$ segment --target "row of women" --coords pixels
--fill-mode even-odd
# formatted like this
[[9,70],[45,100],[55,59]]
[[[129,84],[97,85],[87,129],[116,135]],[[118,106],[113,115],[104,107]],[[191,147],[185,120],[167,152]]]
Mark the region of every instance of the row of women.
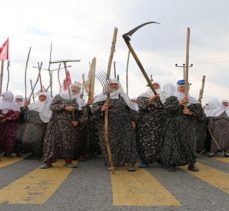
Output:
[[[110,80],[109,85],[104,92],[98,95],[93,102],[85,103],[80,94],[80,86],[76,83],[72,84],[70,89],[57,95],[52,100],[48,93],[40,93],[38,102],[30,104],[28,108],[19,105],[23,99],[16,98],[15,102],[12,92],[3,93],[0,103],[0,149],[5,156],[11,156],[14,151],[37,155],[41,155],[44,162],[40,168],[44,169],[49,168],[60,158],[65,159],[65,165],[70,168],[78,167],[71,160],[82,158],[87,155],[95,155],[101,151],[105,159],[106,166],[110,166],[109,156],[107,152],[107,145],[104,141],[104,120],[105,112],[108,112],[109,144],[111,151],[113,164],[115,167],[128,166],[129,171],[135,171],[136,163],[140,163],[139,167],[148,167],[151,163],[156,162],[173,172],[177,166],[188,165],[188,169],[192,171],[198,171],[196,164],[196,152],[209,151],[209,156],[215,156],[219,151],[223,151],[225,156],[229,157],[229,112],[228,101],[219,102],[216,98],[205,105],[204,109],[191,95],[185,96],[185,80],[178,80],[177,87],[172,84],[165,84],[161,91],[159,82],[152,82],[152,86],[157,91],[156,95],[149,89],[138,97],[136,101],[131,100],[124,92],[120,83],[116,80]],[[106,101],[108,91],[110,96],[110,102]]]

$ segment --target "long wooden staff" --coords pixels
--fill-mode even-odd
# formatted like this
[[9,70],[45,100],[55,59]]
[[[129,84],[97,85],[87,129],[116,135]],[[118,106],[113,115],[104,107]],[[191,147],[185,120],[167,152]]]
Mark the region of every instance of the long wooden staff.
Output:
[[89,87],[88,92],[89,90],[88,95],[88,101],[91,102],[94,100],[94,95],[95,83],[95,79],[96,63],[96,59],[95,56],[92,60],[92,61],[90,65],[89,78]]
[[[33,90],[33,86],[32,79],[30,79],[30,82],[31,90]],[[34,92],[32,93],[33,103],[35,101]]]
[[1,71],[0,78],[1,76],[0,81],[0,96],[2,93],[3,80],[4,68],[4,60],[2,60],[1,63]]
[[201,88],[199,92],[199,96],[198,101],[199,102],[201,103],[202,101],[204,91],[205,83],[206,76],[204,75],[203,74],[202,80],[202,84]]
[[128,51],[127,61],[126,68],[126,92],[128,96],[128,86],[129,88],[128,84],[128,79],[129,81],[128,76],[129,66],[130,52],[130,51]]
[[57,75],[59,86],[59,92],[61,92],[61,88],[60,75],[61,63],[60,63],[57,71]]
[[185,97],[188,97],[189,89],[189,53],[190,37],[190,29],[188,26],[187,30],[186,45],[186,56],[185,71]]
[[[114,175],[114,167],[113,163],[112,154],[109,142],[109,115],[108,110],[105,111],[104,128],[104,137],[105,145],[107,149],[108,157],[111,169],[111,171]],[[108,65],[107,70],[106,80],[108,81],[108,86],[106,102],[108,105],[110,102],[110,98],[109,81],[111,72],[111,68],[113,57],[115,50],[116,40],[117,38],[118,28],[115,27],[114,29],[112,43],[111,48]]]
[[30,46],[29,51],[27,57],[25,69],[24,81],[25,89],[25,99],[27,102],[27,74],[28,64],[30,56],[31,51],[31,47]]
[[52,98],[53,96],[53,90],[52,88],[53,84],[52,86],[53,82],[53,74],[51,73],[53,73],[50,68],[51,68],[51,63],[50,63],[52,60],[52,42],[50,46],[50,51],[49,64],[48,68],[50,80],[50,84],[49,82],[50,86],[50,94]]
[[40,64],[38,61],[38,75],[35,83],[32,90],[30,95],[28,99],[28,102],[30,102],[31,98],[34,93],[35,88],[40,78],[40,77],[42,66],[43,63],[41,62]]
[[10,64],[10,61],[8,61],[7,64],[7,80],[6,91],[8,91],[9,84],[10,78],[10,72],[9,68]]

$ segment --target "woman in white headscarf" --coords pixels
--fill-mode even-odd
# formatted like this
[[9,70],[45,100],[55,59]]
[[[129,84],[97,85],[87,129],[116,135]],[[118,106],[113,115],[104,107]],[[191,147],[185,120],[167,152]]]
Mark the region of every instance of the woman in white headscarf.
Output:
[[137,145],[138,153],[141,159],[140,167],[143,168],[148,167],[149,163],[151,163],[158,160],[158,157],[161,144],[161,136],[163,131],[163,127],[165,119],[165,113],[162,104],[160,100],[160,83],[152,81],[153,87],[158,94],[156,96],[150,88],[145,92],[140,95],[137,100],[139,110],[137,126]]
[[162,138],[162,145],[160,155],[160,160],[163,165],[173,172],[176,168],[178,166],[188,165],[188,170],[195,171],[199,170],[196,166],[195,144],[197,139],[197,120],[201,119],[205,117],[203,110],[200,104],[193,98],[189,96],[188,98],[184,97],[185,87],[185,82],[186,81],[182,80],[178,82],[177,92],[176,90],[174,93],[167,94],[167,98],[165,100],[164,107],[166,114],[167,119],[165,123],[165,129]]
[[216,107],[215,109],[212,109],[211,116],[208,126],[209,131],[212,137],[211,142],[211,147],[210,151],[208,155],[210,157],[212,157],[216,155],[218,151],[224,151],[224,153],[225,157],[229,157],[229,101],[227,100],[222,100]]
[[38,95],[38,100],[35,102],[29,105],[28,108],[26,118],[26,122],[24,132],[22,138],[23,148],[26,153],[24,156],[25,159],[29,159],[32,155],[37,156],[41,156],[42,154],[42,148],[45,131],[50,118],[52,113],[49,107],[51,103],[52,98],[48,92],[43,92]]
[[129,164],[128,171],[135,171],[135,164],[138,160],[137,150],[136,150],[135,127],[135,113],[139,110],[136,104],[132,103],[128,96],[124,92],[120,83],[117,80],[113,79],[109,82],[110,96],[110,101],[109,105],[105,102],[106,98],[106,94],[102,93],[96,97],[93,106],[93,110],[96,117],[98,121],[99,133],[99,138],[101,150],[105,158],[106,164],[109,165],[108,156],[104,142],[104,112],[107,110],[109,114],[109,141],[112,153],[113,161],[115,167],[125,166],[125,164]]
[[83,106],[83,102],[80,98],[80,86],[77,82],[70,85],[69,90],[64,91],[59,94],[55,96],[51,103],[50,108],[52,112],[52,115],[48,124],[44,140],[43,149],[43,154],[44,164],[39,167],[42,169],[46,169],[52,167],[52,163],[56,162],[60,158],[64,159],[66,167],[70,168],[74,168],[78,167],[73,162],[76,143],[78,139],[75,135],[75,130],[78,125],[79,114],[79,110],[81,110]]
[[4,92],[3,93],[0,100],[0,147],[0,151],[6,156],[12,157],[12,153],[14,153],[16,142],[16,134],[18,126],[18,122],[20,113],[20,107],[14,100],[14,96],[12,92],[8,91]]

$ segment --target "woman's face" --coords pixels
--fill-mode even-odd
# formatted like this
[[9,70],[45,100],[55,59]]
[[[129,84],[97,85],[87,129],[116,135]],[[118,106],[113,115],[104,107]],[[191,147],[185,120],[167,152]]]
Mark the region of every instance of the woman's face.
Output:
[[185,86],[178,86],[178,91],[182,93],[185,93]]
[[40,95],[39,97],[39,101],[42,102],[46,101],[47,97],[44,95]]
[[71,91],[74,93],[79,93],[80,89],[78,86],[74,85],[71,86]]
[[119,88],[119,84],[117,83],[111,83],[110,86],[111,90],[114,91],[118,90]]
[[228,102],[222,102],[223,106],[228,107]]

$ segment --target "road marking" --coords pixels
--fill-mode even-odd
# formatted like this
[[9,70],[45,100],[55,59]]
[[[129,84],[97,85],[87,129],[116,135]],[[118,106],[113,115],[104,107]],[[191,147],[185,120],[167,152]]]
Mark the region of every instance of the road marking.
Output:
[[155,177],[145,170],[141,169],[137,169],[137,171],[132,173],[127,171],[126,169],[119,169],[115,171],[115,174],[111,174],[112,187],[113,197],[113,205],[116,206],[179,206],[180,204],[172,194],[164,187],[157,181]]
[[180,168],[194,176],[200,179],[221,190],[229,194],[229,174],[219,170],[213,168],[201,163],[198,163],[197,166],[199,167],[200,171],[198,172],[194,172],[187,170],[187,167],[180,167]]
[[59,161],[55,163],[53,168],[45,169],[36,169],[28,174],[22,177],[5,187],[0,190],[0,203],[19,204],[42,204],[46,202],[63,182],[68,176],[71,173],[72,169],[63,167],[65,161]]
[[1,157],[0,160],[0,168],[2,168],[8,166],[17,162],[21,160],[22,160],[22,158],[14,157],[16,158],[11,158]]
[[227,157],[215,157],[212,159],[219,161],[227,163],[229,163],[229,158]]

